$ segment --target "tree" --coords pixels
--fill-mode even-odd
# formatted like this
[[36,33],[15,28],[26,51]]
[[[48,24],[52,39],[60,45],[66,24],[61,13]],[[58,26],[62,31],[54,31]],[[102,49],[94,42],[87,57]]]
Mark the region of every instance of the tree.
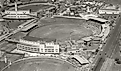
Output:
[[121,64],[121,61],[119,60],[115,63],[120,64]]
[[116,58],[115,60],[117,64],[121,64],[121,60],[118,59],[120,58]]

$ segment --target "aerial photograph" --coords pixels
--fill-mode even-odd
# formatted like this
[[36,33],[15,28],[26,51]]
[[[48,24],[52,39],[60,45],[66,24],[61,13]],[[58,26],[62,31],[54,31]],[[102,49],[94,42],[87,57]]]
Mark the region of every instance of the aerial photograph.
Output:
[[121,0],[0,0],[0,71],[121,71]]

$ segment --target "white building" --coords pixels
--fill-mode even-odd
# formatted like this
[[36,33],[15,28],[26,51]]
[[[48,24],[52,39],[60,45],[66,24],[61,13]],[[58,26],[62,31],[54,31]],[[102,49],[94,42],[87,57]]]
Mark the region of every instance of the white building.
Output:
[[99,14],[120,14],[120,11],[115,9],[100,9],[99,12]]
[[30,11],[29,10],[25,10],[24,12],[24,10],[18,11],[14,11],[4,10],[6,11],[2,13],[2,17],[5,19],[29,19],[33,18],[37,16],[37,13],[30,13]]
[[[20,43],[19,44],[17,44],[17,49],[22,51],[31,52],[31,53],[42,53],[42,54],[51,54],[52,53],[53,54],[53,53],[55,54],[56,53],[58,54],[59,53],[59,45],[58,44],[55,44],[53,40],[50,40],[50,39],[47,40],[47,39],[42,39],[42,38],[35,38],[35,37],[30,37],[30,36],[27,36],[21,39],[20,39]],[[48,41],[49,40],[49,41]]]
[[31,13],[30,10],[24,10],[26,11],[20,10],[18,10],[17,7],[17,3],[15,1],[15,11],[7,10],[4,11],[6,12],[2,12],[2,17],[5,19],[31,19],[37,17],[37,13]]
[[5,10],[4,14],[17,14],[15,13],[20,14],[30,14],[30,11],[28,10],[22,10],[15,12],[17,11],[13,11]]

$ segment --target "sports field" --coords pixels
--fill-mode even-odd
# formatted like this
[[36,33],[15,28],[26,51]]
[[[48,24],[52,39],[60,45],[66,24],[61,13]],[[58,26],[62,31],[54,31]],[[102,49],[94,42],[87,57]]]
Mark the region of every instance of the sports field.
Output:
[[51,58],[27,58],[29,59],[25,59],[12,64],[12,65],[2,71],[78,71],[74,69],[76,68],[69,63],[62,60]]
[[59,18],[54,18],[50,19],[45,19],[41,20],[41,23],[39,24],[44,25],[40,27],[35,29],[28,33],[30,34],[27,35],[39,38],[51,38],[63,41],[70,39],[78,40],[78,39],[89,36],[91,35],[92,37],[95,33],[96,31],[96,34],[98,29],[95,29],[95,26],[91,25],[94,27],[89,26],[84,23],[87,23],[83,20],[75,19]]
[[30,10],[30,8],[32,12],[35,12],[39,10],[40,9],[47,9],[53,6],[48,5],[44,5],[38,4],[40,5],[30,5],[18,8],[20,10]]
[[[44,4],[46,5],[39,3],[32,3],[30,4],[22,5],[18,6],[18,10],[31,10],[31,12],[35,12],[41,9],[47,9],[51,7],[55,7],[51,5],[48,5]],[[8,9],[10,10],[15,10],[15,7],[11,7],[11,8]]]
[[75,24],[52,24],[54,25],[49,25],[42,27],[36,29],[29,33],[30,36],[41,38],[52,38],[63,41],[70,39],[70,38],[76,40],[83,37],[87,36],[92,35],[92,30],[88,29],[83,26]]

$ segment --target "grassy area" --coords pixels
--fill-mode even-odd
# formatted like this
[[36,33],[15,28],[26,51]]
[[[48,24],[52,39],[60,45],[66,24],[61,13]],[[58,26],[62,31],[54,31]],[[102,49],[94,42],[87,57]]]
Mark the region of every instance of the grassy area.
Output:
[[85,21],[86,20],[73,19],[63,18],[59,17],[57,18],[46,18],[42,19],[40,24],[46,25],[51,24],[80,24],[80,25],[84,23]]
[[[67,39],[71,37],[73,39],[78,39],[83,37],[92,35],[92,30],[93,32],[95,31],[99,33],[101,31],[97,31],[100,29],[96,26],[98,25],[99,27],[98,23],[90,24],[89,21],[87,25],[87,22],[84,20],[74,19],[60,18],[45,18],[47,19],[42,19],[40,24],[45,25],[41,27],[34,30],[29,33],[30,36],[41,37],[49,38],[64,39],[66,40],[67,37]],[[88,25],[89,24],[92,26],[94,27],[86,28],[89,27]],[[97,27],[99,29],[94,29]],[[37,33],[41,33],[42,34],[40,34]],[[35,34],[39,34],[38,35],[37,35]]]
[[67,23],[63,24],[55,24],[46,26],[36,29],[29,34],[31,36],[37,37],[50,38],[54,38],[60,40],[65,40],[70,38],[71,37],[73,39],[78,39],[82,37],[92,35],[92,31],[89,29],[87,29],[80,25],[70,24],[65,24]]
[[38,70],[45,71],[75,71],[75,68],[70,64],[66,62],[60,60],[48,58],[31,58],[33,59],[28,59],[17,62],[12,65],[3,71],[12,71],[16,70],[19,71],[23,70],[30,71],[34,71]]
[[21,32],[19,32],[9,37],[9,39],[21,39],[19,38],[25,36],[25,34]]
[[40,9],[46,9],[52,7],[52,6],[47,5],[43,5],[39,4],[41,5],[32,5],[21,7],[20,6],[19,10],[30,10],[30,8],[32,12],[35,12],[39,10]]
[[10,22],[6,22],[5,24],[9,26],[10,29],[14,29],[18,27],[19,25],[24,23],[24,21],[14,21]]
[[78,39],[82,37],[92,35],[92,29],[91,29],[84,27],[84,24],[85,20],[74,19],[60,18],[52,18],[48,19],[45,19],[41,20],[41,23],[39,23],[47,26],[43,26],[34,30],[29,33],[30,36],[38,37],[49,38],[53,38],[61,40],[63,39],[65,40],[70,38],[71,37],[73,39]]
[[0,70],[1,71],[1,69],[3,69],[6,65],[7,67],[7,63],[3,62],[5,61],[0,61]]

